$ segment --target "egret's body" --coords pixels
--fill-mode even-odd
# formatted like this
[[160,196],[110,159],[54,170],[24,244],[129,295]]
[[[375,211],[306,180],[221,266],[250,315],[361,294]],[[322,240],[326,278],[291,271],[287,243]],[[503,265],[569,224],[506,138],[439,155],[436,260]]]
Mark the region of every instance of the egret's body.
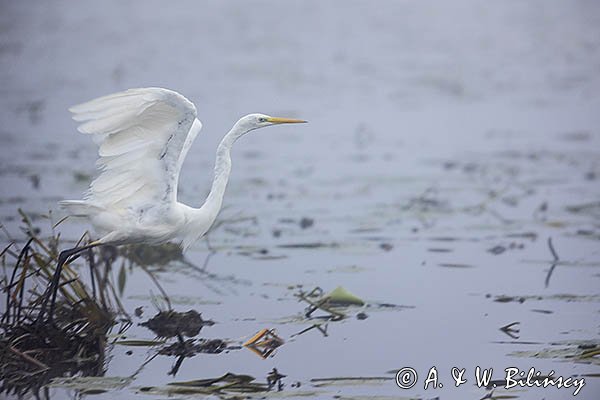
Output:
[[176,201],[179,175],[185,157],[202,126],[193,103],[174,91],[160,88],[129,89],[129,90],[98,98],[70,108],[76,121],[84,122],[77,128],[80,132],[92,135],[99,147],[98,165],[102,172],[92,183],[83,200],[66,200],[59,203],[72,215],[88,218],[101,237],[88,245],[65,250],[60,253],[56,270],[38,316],[39,321],[44,318],[47,301],[51,298],[49,315],[51,321],[63,265],[82,251],[103,244],[143,243],[158,244],[175,239],[180,241],[184,250],[208,231],[219,213],[231,170],[230,150],[235,141],[249,131],[274,124],[306,122],[301,120],[272,117],[261,114],[250,114],[240,119],[224,137],[217,148],[213,183],[209,194],[201,207],[194,208]]
[[272,117],[261,114],[251,114],[241,118],[225,136],[217,148],[213,183],[209,194],[201,207],[193,208],[177,201],[178,178],[185,157],[202,126],[198,119],[194,105],[180,94],[160,87],[128,90],[99,98],[70,108],[76,121],[86,121],[77,128],[80,132],[92,135],[99,147],[99,158],[97,162],[102,172],[92,183],[83,200],[66,200],[59,203],[72,215],[87,217],[101,237],[94,244],[106,244],[143,243],[156,244],[172,240],[180,241],[184,249],[205,234],[213,224],[219,212],[231,170],[230,148],[238,138],[254,129],[279,123],[297,123],[306,121]]

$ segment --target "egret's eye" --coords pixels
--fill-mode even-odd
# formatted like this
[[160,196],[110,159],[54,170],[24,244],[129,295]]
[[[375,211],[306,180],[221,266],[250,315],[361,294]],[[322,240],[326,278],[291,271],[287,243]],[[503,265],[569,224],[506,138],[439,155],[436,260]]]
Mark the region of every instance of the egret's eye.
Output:
[[263,123],[267,121],[267,119],[263,117],[259,117],[258,120],[260,123]]

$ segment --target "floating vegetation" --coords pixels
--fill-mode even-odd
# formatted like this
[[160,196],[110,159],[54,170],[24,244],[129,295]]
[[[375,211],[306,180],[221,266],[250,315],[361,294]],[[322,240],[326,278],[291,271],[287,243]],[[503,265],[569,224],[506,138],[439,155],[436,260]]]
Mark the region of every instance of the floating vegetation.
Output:
[[492,253],[490,254],[498,255],[503,253],[508,249],[504,246],[500,245],[497,245],[487,250],[487,252]]
[[341,246],[335,242],[328,243],[322,242],[311,242],[309,243],[294,243],[277,245],[278,248],[289,249],[307,249],[328,248],[337,248]]
[[520,324],[520,322],[513,322],[501,327],[500,330],[513,339],[518,339],[519,337],[520,330],[518,327]]
[[390,251],[395,247],[392,244],[388,243],[380,243],[379,246],[382,250],[386,251]]
[[364,267],[362,267],[355,265],[348,265],[346,266],[342,266],[331,268],[326,270],[327,273],[357,273],[367,271],[368,269]]
[[77,376],[73,377],[67,377],[55,378],[45,386],[52,388],[52,387],[74,389],[80,391],[81,394],[98,394],[114,390],[124,389],[133,382],[133,377],[115,377],[93,376]]
[[268,357],[273,354],[276,349],[284,344],[284,340],[277,335],[273,329],[262,329],[251,338],[242,345],[246,347],[264,359]]
[[575,237],[583,237],[589,239],[596,240],[600,240],[600,232],[598,231],[593,230],[589,229],[578,229],[574,234]]
[[306,229],[312,227],[314,224],[314,219],[312,218],[304,217],[300,219],[299,225],[301,229]]
[[169,311],[161,311],[147,321],[139,324],[153,331],[158,338],[177,338],[177,342],[168,344],[164,341],[157,354],[169,356],[177,356],[178,358],[175,363],[169,374],[176,375],[180,368],[185,358],[193,357],[199,353],[219,354],[229,348],[228,343],[220,339],[206,339],[202,338],[194,339],[184,339],[185,336],[189,337],[193,337],[198,335],[204,326],[212,326],[215,322],[208,320],[204,320],[198,312],[194,310],[190,310],[186,312]]
[[365,304],[363,300],[351,293],[346,289],[340,286],[339,286],[323,297],[325,298],[330,305],[337,306],[349,306],[354,305],[361,306]]
[[[503,303],[515,302],[524,303],[526,299],[526,297],[520,296],[515,296],[499,295],[494,298],[495,303],[496,302]],[[541,300],[544,298],[538,295],[537,300]],[[486,295],[486,297],[491,297],[491,295]],[[530,298],[532,298],[531,295]]]
[[553,245],[551,236],[549,237],[547,242],[548,244],[549,249],[553,257],[553,262],[547,273],[545,281],[545,287],[548,287],[550,282],[551,277],[557,265],[560,261],[560,259]]
[[570,213],[583,215],[589,217],[596,219],[600,219],[600,201],[596,201],[594,202],[586,203],[582,204],[567,206],[566,209]]
[[341,377],[319,378],[314,378],[309,381],[316,387],[333,386],[338,386],[374,384],[379,384],[390,381],[394,381],[394,378],[389,376],[358,376],[354,377]]
[[455,250],[448,248],[428,248],[427,251],[437,253],[447,253],[452,252]]
[[226,341],[219,339],[204,339],[190,339],[186,340],[162,347],[159,351],[158,354],[170,356],[176,356],[191,357],[199,353],[218,354],[229,348]]
[[[300,290],[295,296],[309,305],[305,310],[304,317],[310,319],[319,319],[325,322],[312,323],[312,325],[294,334],[291,337],[299,336],[311,330],[318,330],[324,337],[328,336],[328,327],[327,322],[332,321],[338,321],[347,318],[346,311],[348,307],[355,306],[361,307],[366,306],[365,301],[353,294],[343,287],[339,286],[326,295],[320,287],[316,287],[308,292]],[[357,314],[357,320],[364,320],[368,316],[363,312]],[[314,317],[313,314],[319,310],[326,314]]]
[[531,309],[532,313],[533,312],[544,314],[552,314],[555,312],[551,310],[539,309]]
[[333,321],[337,321],[346,318],[346,315],[342,312],[333,308],[330,300],[327,296],[323,295],[323,291],[320,287],[316,287],[309,292],[300,291],[296,296],[301,300],[309,304],[309,305],[305,311],[305,317],[310,318],[315,311],[319,310],[324,311],[327,315],[323,318]]
[[[373,311],[386,311],[411,309],[415,306],[408,306],[385,303],[374,302],[369,304],[359,297],[353,294],[343,287],[339,286],[326,295],[319,286],[309,291],[301,290],[294,295],[300,300],[308,304],[304,312],[304,317],[313,320],[319,320],[325,322],[317,322],[297,333],[291,336],[297,336],[302,334],[311,330],[319,330],[324,336],[328,336],[326,322],[335,322],[347,318],[352,307],[356,308],[359,307],[356,316],[356,320],[365,320],[369,316],[363,311],[366,309]],[[322,314],[314,316],[317,311],[321,311]]]
[[567,341],[550,343],[551,347],[547,347],[539,350],[519,351],[512,352],[508,354],[509,356],[533,358],[558,359],[580,363],[591,364],[600,366],[600,340],[594,339],[595,340]]
[[[494,296],[493,301],[501,303],[507,303],[514,302],[523,303],[526,301],[537,301],[552,300],[572,302],[600,302],[600,295],[585,295],[563,294],[556,294],[554,295],[548,295],[544,296],[540,295],[515,296],[507,295],[502,295]],[[489,294],[485,297],[490,298],[493,296]]]
[[528,239],[532,241],[536,241],[539,235],[535,232],[515,232],[513,233],[509,233],[504,235],[504,237],[509,238],[513,238]]
[[249,393],[260,393],[270,391],[273,386],[272,379],[267,378],[267,383],[255,382],[256,378],[249,375],[243,375],[231,373],[227,373],[219,377],[186,381],[171,382],[164,387],[147,386],[138,388],[139,392],[148,394],[159,395],[190,395],[194,394],[217,395],[226,395],[240,393],[248,394]]
[[270,389],[274,388],[276,384],[277,386],[277,390],[279,391],[283,390],[283,380],[286,376],[287,375],[280,374],[276,368],[273,368],[271,372],[267,375],[267,381],[269,388]]
[[319,331],[325,337],[329,336],[328,335],[327,331],[328,325],[327,323],[316,323],[300,331],[292,335],[291,337],[293,337],[301,335],[311,330],[315,329]]
[[194,310],[190,310],[186,312],[178,312],[171,310],[166,311],[161,311],[149,320],[140,324],[153,331],[158,337],[169,338],[180,336],[194,337],[199,334],[201,329],[205,326],[210,326],[214,325],[214,321],[202,319],[201,314]]
[[475,266],[467,264],[455,263],[441,263],[437,264],[441,267],[452,268],[462,268],[460,269],[469,268],[475,268]]

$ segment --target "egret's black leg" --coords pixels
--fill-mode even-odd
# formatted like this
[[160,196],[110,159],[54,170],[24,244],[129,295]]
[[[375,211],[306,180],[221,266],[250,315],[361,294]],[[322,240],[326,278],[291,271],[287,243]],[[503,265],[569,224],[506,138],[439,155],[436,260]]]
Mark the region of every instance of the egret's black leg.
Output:
[[62,251],[59,255],[58,259],[58,263],[47,290],[42,303],[40,311],[37,318],[37,322],[42,322],[45,315],[46,307],[49,299],[52,297],[52,304],[50,314],[50,321],[52,320],[53,308],[56,294],[55,289],[58,290],[58,286],[55,282],[60,282],[60,276],[62,272],[62,268],[67,258],[78,248],[73,248]]
[[49,321],[51,322],[53,318],[54,309],[56,298],[60,283],[60,278],[64,264],[68,261],[72,262],[78,257],[80,253],[84,251],[100,245],[102,243],[93,243],[88,245],[64,250],[59,254],[57,266],[49,287],[48,292],[43,302],[38,319],[39,321],[43,321],[46,307],[49,298],[51,298],[49,313]]
[[96,292],[95,275],[96,271],[95,270],[95,262],[94,255],[92,249],[87,249],[88,255],[90,276],[92,291],[93,299],[95,302],[96,298]]
[[[56,298],[60,283],[60,278],[64,264],[68,261],[71,256],[75,256],[85,249],[73,248],[74,249],[63,250],[59,255],[57,267],[52,281],[50,291],[51,299],[49,311],[49,320],[52,321],[53,317]],[[70,261],[74,261],[77,257],[72,257],[74,258]]]

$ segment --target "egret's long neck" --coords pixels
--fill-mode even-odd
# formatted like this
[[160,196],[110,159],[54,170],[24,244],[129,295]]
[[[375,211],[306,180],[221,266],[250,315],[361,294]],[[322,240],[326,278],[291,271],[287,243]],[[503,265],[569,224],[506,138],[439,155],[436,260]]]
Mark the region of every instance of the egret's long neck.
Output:
[[212,224],[216,218],[221,208],[225,191],[229,178],[231,170],[231,158],[230,153],[232,145],[239,137],[245,133],[245,130],[236,124],[224,137],[217,148],[214,172],[214,178],[210,192],[201,209],[210,220]]
[[187,226],[182,235],[182,244],[184,250],[208,231],[214,222],[221,208],[225,191],[229,178],[231,170],[231,162],[230,151],[233,144],[238,138],[248,131],[240,125],[240,120],[234,126],[224,137],[217,148],[214,172],[214,178],[210,192],[203,205],[199,208],[189,208],[189,217]]

